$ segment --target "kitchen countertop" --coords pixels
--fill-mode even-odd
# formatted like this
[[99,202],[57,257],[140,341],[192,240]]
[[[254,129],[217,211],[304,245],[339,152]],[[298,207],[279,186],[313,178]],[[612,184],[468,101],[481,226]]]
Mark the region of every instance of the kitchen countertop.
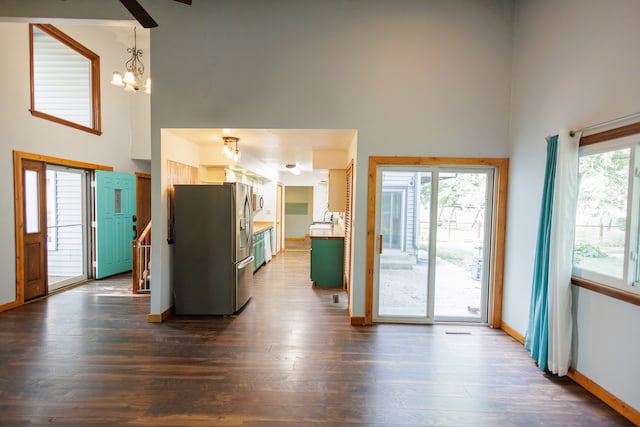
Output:
[[334,239],[340,238],[344,238],[344,229],[339,225],[335,225],[328,229],[320,229],[318,230],[314,229],[310,229],[310,235],[309,233],[310,238],[336,238]]
[[273,222],[265,221],[254,221],[253,224],[253,233],[254,235],[262,232],[270,228],[274,227],[274,223]]

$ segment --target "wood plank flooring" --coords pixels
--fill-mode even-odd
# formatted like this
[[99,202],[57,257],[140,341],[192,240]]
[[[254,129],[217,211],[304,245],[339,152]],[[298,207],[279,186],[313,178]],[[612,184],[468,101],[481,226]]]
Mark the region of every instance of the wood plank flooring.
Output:
[[[623,426],[631,424],[569,379],[554,379],[541,374],[520,344],[500,331],[482,327],[454,326],[380,325],[373,327],[350,327],[346,309],[346,297],[341,291],[312,289],[308,277],[308,252],[292,251],[281,254],[255,274],[255,295],[240,315],[229,317],[172,317],[162,324],[146,323],[149,297],[130,295],[129,275],[94,282],[0,314],[0,426],[52,425],[69,426],[319,426]],[[334,293],[340,293],[340,303],[331,302]]]

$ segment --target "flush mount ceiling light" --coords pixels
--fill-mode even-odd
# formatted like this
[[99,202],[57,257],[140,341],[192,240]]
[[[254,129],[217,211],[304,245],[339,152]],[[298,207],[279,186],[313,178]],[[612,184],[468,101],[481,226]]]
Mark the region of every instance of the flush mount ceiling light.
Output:
[[228,159],[233,159],[236,163],[240,158],[240,153],[238,145],[239,139],[240,138],[229,136],[222,137],[224,144],[223,150]]
[[296,175],[300,175],[301,173],[301,171],[297,165],[298,164],[286,164],[285,166],[292,174]]
[[125,88],[123,89],[130,93],[134,93],[138,91],[142,85],[145,89],[145,93],[150,94],[151,92],[151,80],[149,76],[145,81],[144,79],[144,65],[141,60],[143,53],[142,49],[137,49],[136,28],[134,26],[134,43],[132,48],[127,48],[127,53],[131,55],[130,59],[125,64],[126,71],[123,78],[121,72],[114,72],[111,82],[112,85]]

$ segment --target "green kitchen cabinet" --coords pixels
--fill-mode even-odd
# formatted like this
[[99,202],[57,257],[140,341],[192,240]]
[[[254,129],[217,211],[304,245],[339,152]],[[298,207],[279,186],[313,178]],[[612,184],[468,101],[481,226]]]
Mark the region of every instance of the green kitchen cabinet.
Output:
[[316,287],[326,287],[343,288],[344,257],[344,238],[335,238],[311,237],[311,279]]
[[253,271],[255,272],[265,261],[264,240],[264,232],[261,232],[254,235],[254,267]]
[[[273,254],[273,227],[267,227],[269,228],[264,228],[260,231],[254,233],[254,252],[253,250],[254,259],[253,272],[255,273],[267,260],[266,251],[267,243],[269,243],[268,248]],[[269,237],[269,242],[266,241]]]

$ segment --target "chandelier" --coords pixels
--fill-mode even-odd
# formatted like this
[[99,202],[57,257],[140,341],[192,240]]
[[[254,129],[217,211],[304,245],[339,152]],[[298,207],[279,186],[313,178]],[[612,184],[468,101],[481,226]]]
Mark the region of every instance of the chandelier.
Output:
[[228,159],[233,159],[236,163],[240,158],[240,152],[238,146],[239,138],[230,136],[222,137],[224,144],[223,150]]
[[123,87],[125,91],[132,93],[136,92],[143,86],[145,89],[145,93],[150,94],[151,92],[151,81],[150,77],[143,81],[144,71],[144,65],[141,60],[143,53],[142,49],[137,49],[136,29],[134,26],[134,43],[132,48],[127,48],[127,53],[131,55],[130,59],[125,64],[126,71],[123,78],[121,73],[117,71],[113,73],[111,84],[119,87]]

